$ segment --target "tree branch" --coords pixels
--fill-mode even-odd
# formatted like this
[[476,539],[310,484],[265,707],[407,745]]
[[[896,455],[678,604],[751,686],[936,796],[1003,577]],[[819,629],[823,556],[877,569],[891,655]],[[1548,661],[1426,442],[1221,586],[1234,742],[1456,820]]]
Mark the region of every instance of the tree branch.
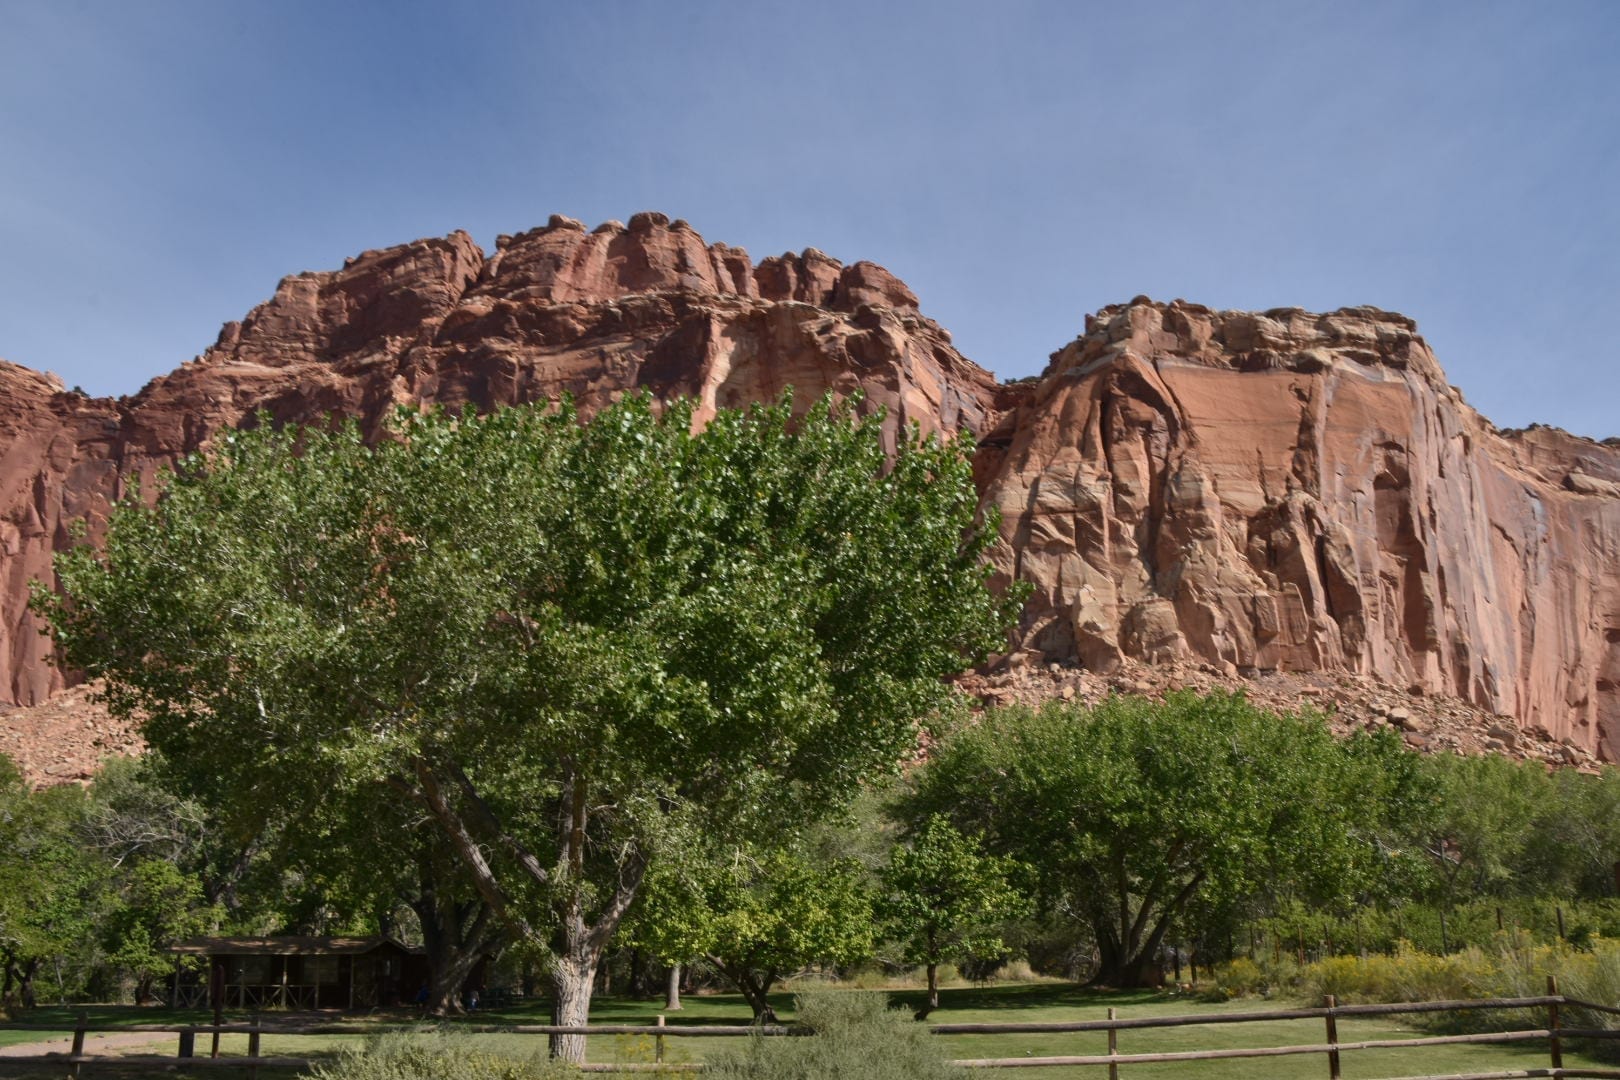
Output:
[[543,940],[529,922],[516,912],[511,899],[500,885],[477,842],[460,816],[448,802],[437,778],[424,760],[419,758],[413,763],[418,783],[414,791],[446,830],[463,863],[471,873],[475,887],[498,916],[525,940],[539,942]]
[[511,854],[535,882],[543,886],[550,883],[550,874],[528,848],[501,827],[499,820],[456,761],[446,761],[445,767],[470,806],[478,823]]

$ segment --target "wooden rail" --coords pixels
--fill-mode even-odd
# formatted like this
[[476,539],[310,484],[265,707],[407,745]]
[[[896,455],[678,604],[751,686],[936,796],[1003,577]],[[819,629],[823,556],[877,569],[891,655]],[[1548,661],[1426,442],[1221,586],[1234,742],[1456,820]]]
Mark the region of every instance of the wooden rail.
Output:
[[[1329,996],[1321,1007],[1235,1012],[1215,1015],[1120,1018],[1111,1007],[1107,1019],[1065,1022],[931,1024],[930,1031],[937,1035],[1106,1032],[1107,1053],[955,1060],[960,1067],[989,1069],[1070,1066],[1108,1066],[1110,1080],[1130,1065],[1323,1054],[1329,1080],[1341,1079],[1341,1055],[1364,1050],[1474,1044],[1505,1044],[1543,1040],[1548,1043],[1549,1067],[1452,1074],[1445,1077],[1407,1076],[1388,1080],[1506,1080],[1524,1077],[1587,1077],[1620,1080],[1620,1069],[1565,1068],[1562,1059],[1565,1039],[1620,1039],[1620,1030],[1563,1027],[1563,1011],[1572,1008],[1620,1016],[1620,1007],[1559,996],[1555,979],[1548,978],[1548,995],[1538,997],[1398,1003],[1342,1006]],[[130,1065],[243,1068],[253,1077],[262,1068],[305,1069],[313,1063],[308,1057],[260,1055],[262,1035],[371,1035],[400,1030],[422,1030],[422,1025],[330,1023],[274,1024],[257,1017],[246,1023],[93,1025],[83,1012],[74,1027],[70,1053],[0,1058],[0,1068],[13,1063],[63,1063],[76,1078],[87,1065],[116,1063]],[[701,1072],[703,1065],[665,1063],[665,1039],[690,1037],[800,1036],[812,1034],[806,1029],[788,1025],[667,1025],[661,1014],[656,1025],[590,1025],[456,1024],[456,1032],[523,1035],[652,1036],[656,1043],[653,1063],[591,1063],[582,1067],[587,1072]],[[1162,1052],[1120,1053],[1119,1034],[1125,1031],[1304,1019],[1323,1020],[1324,1042],[1306,1044]],[[1340,1040],[1337,1023],[1340,1018],[1439,1012],[1545,1009],[1546,1026],[1515,1030],[1396,1039]],[[174,1034],[180,1038],[177,1055],[92,1055],[85,1052],[85,1036],[91,1032]],[[248,1055],[220,1056],[216,1045],[220,1034],[248,1034]],[[215,1048],[211,1056],[194,1057],[196,1035],[213,1035]],[[61,1025],[1,1023],[4,1030],[62,1031]]]

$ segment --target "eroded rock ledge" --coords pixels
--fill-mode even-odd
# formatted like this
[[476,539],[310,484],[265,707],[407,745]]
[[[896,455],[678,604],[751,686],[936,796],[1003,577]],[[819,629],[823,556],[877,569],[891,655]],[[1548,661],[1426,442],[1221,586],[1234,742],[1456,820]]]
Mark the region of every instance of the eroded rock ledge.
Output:
[[1139,300],[1102,310],[983,438],[979,471],[985,498],[1003,514],[997,566],[1038,586],[1019,633],[1023,647],[1106,674],[1128,659],[1161,664],[1196,658],[1232,674],[1343,670],[1453,696],[1493,713],[1507,714],[1615,760],[1620,732],[1620,502],[1609,489],[1620,479],[1620,451],[1548,428],[1499,433],[1452,389],[1410,319],[1366,307],[1317,315],[1290,308],[1255,315]]

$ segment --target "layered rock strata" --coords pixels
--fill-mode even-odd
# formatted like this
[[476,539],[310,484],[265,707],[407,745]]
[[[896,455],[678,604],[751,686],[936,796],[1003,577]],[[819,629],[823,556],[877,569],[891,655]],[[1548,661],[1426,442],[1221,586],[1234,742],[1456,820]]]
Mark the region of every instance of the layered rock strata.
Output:
[[[295,275],[197,359],[116,402],[67,392],[52,378],[0,362],[0,705],[37,706],[64,686],[25,603],[29,578],[50,579],[50,555],[73,542],[72,522],[86,520],[93,538],[112,501],[218,431],[267,412],[277,423],[351,414],[374,430],[397,404],[484,408],[572,395],[586,415],[630,390],[697,397],[701,414],[794,391],[802,405],[831,390],[888,409],[890,438],[901,423],[979,436],[976,471],[985,500],[1002,513],[997,572],[1035,585],[1006,665],[1057,665],[1117,681],[1123,671],[1196,669],[1230,685],[1290,673],[1335,673],[1427,696],[1453,696],[1494,726],[1541,730],[1549,743],[1616,760],[1620,741],[1620,450],[1546,428],[1500,433],[1462,401],[1407,318],[1364,307],[1316,315],[1290,308],[1255,315],[1139,300],[1102,310],[1038,379],[1005,386],[959,354],[902,282],[872,263],[843,264],[813,249],[754,262],[743,249],[706,243],[685,223],[647,212],[592,229],[562,216],[483,251],[463,233],[363,254],[336,271]],[[0,727],[33,732],[50,726],[13,714]],[[78,766],[37,753],[61,778]],[[110,732],[102,748],[127,746],[127,733]]]
[[701,416],[722,407],[778,398],[791,387],[802,407],[827,392],[865,394],[864,410],[887,409],[889,438],[902,423],[950,432],[987,426],[998,390],[993,376],[957,354],[947,333],[918,312],[916,296],[887,271],[871,263],[844,264],[813,249],[752,263],[746,250],[705,242],[684,222],[647,212],[588,231],[577,221],[557,216],[545,227],[500,239],[488,257],[464,232],[363,254],[336,271],[294,274],[241,322],[227,324],[206,353],[123,400],[92,399],[66,391],[56,379],[0,361],[0,704],[36,705],[64,686],[27,604],[29,579],[51,580],[51,555],[73,543],[72,523],[87,520],[93,538],[112,501],[177,457],[205,446],[212,433],[267,413],[278,422],[316,422],[331,414],[354,416],[373,429],[398,405],[487,408],[573,396],[586,416],[630,390],[698,398]]
[[1239,676],[1278,671],[1348,671],[1463,699],[1490,712],[1511,715],[1616,761],[1620,751],[1620,450],[1549,429],[1499,433],[1452,389],[1410,319],[1367,307],[1316,315],[1292,308],[1252,314],[1138,300],[1089,318],[1085,334],[1055,355],[1041,380],[983,436],[978,467],[985,499],[1003,515],[997,565],[1037,586],[1019,632],[1025,647],[1105,673],[1129,659],[1158,664],[1200,658]]

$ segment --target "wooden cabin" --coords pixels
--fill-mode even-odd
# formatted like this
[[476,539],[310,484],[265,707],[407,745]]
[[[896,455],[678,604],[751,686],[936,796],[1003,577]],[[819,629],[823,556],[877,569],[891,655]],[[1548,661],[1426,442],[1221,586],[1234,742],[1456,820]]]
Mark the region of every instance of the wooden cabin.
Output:
[[267,1009],[364,1009],[410,1002],[430,974],[425,949],[403,945],[388,937],[283,936],[247,938],[200,937],[173,945],[169,951],[208,959],[208,1003],[210,1007],[250,1010]]

